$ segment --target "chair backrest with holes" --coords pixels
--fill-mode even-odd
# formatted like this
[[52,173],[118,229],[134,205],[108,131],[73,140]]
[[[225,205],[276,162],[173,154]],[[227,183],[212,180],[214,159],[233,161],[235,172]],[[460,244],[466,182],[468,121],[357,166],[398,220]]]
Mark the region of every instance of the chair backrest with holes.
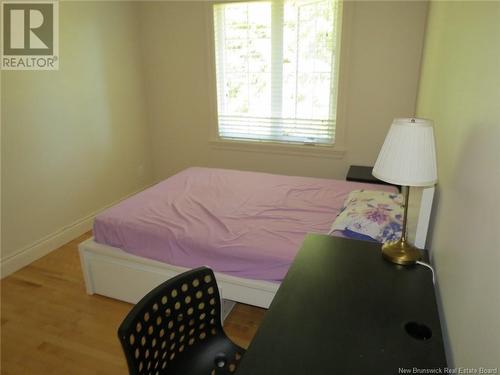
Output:
[[220,298],[213,271],[205,266],[181,274],[163,283],[151,291],[135,305],[118,329],[118,335],[125,353],[131,375],[164,373],[172,363],[187,355],[190,349],[212,336],[223,333],[220,317]]

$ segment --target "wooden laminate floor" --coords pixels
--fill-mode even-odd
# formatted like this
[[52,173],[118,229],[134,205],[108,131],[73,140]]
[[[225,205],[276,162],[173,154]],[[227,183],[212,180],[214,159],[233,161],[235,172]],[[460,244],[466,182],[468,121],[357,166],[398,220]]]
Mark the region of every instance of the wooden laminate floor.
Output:
[[[85,293],[77,246],[82,241],[88,238],[92,234],[88,233],[63,246],[37,261],[2,280],[0,284],[1,298],[1,351],[0,366],[2,375],[89,374],[128,374],[126,364],[116,333],[119,324],[133,305],[97,295],[90,296]],[[264,315],[265,310],[247,305],[237,304],[225,322],[225,330],[232,340],[242,346],[247,347]]]

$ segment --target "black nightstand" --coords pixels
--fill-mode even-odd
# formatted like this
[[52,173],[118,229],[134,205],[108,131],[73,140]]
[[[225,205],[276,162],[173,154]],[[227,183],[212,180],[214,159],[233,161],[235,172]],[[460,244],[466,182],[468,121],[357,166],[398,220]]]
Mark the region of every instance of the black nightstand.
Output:
[[[354,165],[350,167],[346,176],[346,180],[349,181],[366,183],[379,184],[392,185],[383,181],[378,179],[372,175],[372,171],[373,167],[367,166],[358,166]],[[401,190],[399,185],[394,185],[400,190]]]

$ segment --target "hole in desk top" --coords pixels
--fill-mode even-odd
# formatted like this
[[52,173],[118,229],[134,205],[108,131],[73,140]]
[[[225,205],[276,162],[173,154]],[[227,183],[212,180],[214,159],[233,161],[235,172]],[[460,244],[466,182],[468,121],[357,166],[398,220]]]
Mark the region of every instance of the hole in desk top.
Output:
[[227,358],[225,354],[226,353],[218,353],[215,358],[215,366],[218,368],[224,368],[227,363]]
[[423,341],[428,340],[432,337],[432,331],[429,327],[422,323],[411,321],[413,322],[408,322],[404,325],[404,329],[407,334],[414,339]]

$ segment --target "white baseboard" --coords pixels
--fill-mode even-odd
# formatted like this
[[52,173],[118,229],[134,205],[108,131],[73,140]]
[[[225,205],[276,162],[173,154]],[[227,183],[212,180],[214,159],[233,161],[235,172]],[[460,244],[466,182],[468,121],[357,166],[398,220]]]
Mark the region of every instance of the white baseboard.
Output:
[[136,191],[86,216],[42,238],[10,255],[0,259],[0,278],[3,278],[30,264],[34,261],[44,256],[79,236],[91,230],[95,216],[104,210],[133,195],[151,186],[151,184]]

